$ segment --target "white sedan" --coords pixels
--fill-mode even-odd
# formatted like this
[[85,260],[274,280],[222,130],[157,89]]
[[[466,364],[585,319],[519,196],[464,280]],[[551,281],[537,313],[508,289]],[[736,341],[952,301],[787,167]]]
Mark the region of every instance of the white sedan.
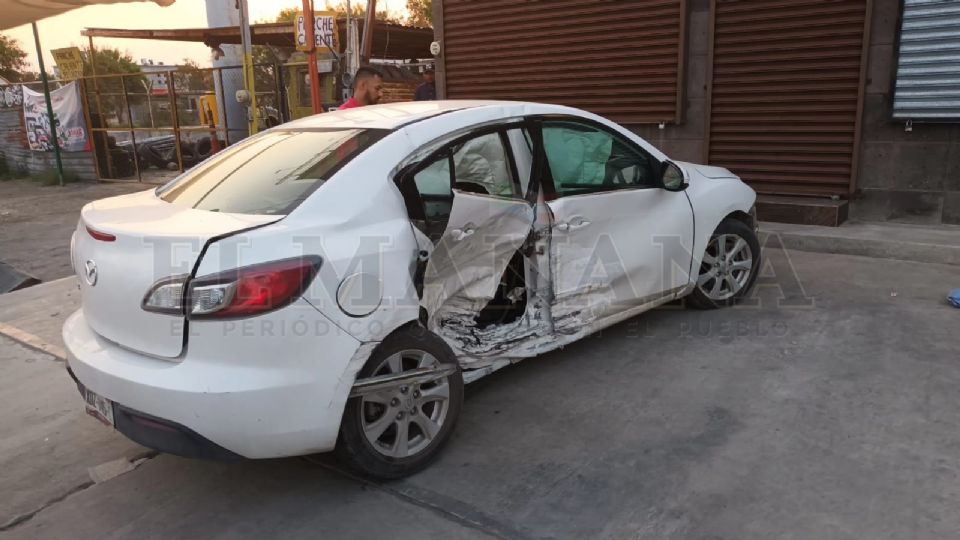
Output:
[[70,253],[82,292],[82,308],[67,319],[63,331],[71,371],[92,415],[142,444],[172,454],[223,459],[268,458],[335,451],[350,467],[376,478],[398,478],[425,466],[450,436],[462,407],[463,385],[517,361],[555,349],[681,296],[700,309],[730,305],[749,292],[760,264],[753,191],[726,169],[673,161],[635,134],[601,117],[568,107],[520,102],[443,101],[382,105],[324,114],[281,125],[228,148],[159,189],[94,202],[83,208]]

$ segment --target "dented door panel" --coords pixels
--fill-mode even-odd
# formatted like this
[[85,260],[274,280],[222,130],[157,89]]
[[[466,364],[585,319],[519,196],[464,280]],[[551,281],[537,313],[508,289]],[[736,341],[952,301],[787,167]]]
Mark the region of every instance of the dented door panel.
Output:
[[529,204],[524,201],[471,193],[455,190],[448,226],[431,254],[425,271],[422,304],[430,317],[430,327],[439,327],[444,319],[455,314],[476,314],[494,297],[500,278],[513,255],[526,241],[533,224],[533,212]]
[[557,333],[575,332],[581,327],[648,302],[659,295],[667,294],[688,284],[693,232],[692,212],[685,195],[658,189],[632,189],[562,198],[547,203],[554,214],[550,252],[554,298],[553,317]]

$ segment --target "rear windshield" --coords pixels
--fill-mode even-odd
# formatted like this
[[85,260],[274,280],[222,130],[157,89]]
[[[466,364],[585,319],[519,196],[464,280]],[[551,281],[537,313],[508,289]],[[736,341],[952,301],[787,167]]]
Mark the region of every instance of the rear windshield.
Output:
[[212,159],[158,190],[158,196],[167,202],[203,210],[245,214],[287,214],[346,163],[389,132],[388,130],[361,129],[336,129],[317,131],[278,131],[265,133],[226,149]]

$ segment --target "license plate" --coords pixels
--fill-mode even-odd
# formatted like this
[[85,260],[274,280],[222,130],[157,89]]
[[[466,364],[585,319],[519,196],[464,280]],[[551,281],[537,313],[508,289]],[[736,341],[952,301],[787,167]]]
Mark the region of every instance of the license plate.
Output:
[[113,406],[111,401],[99,395],[88,389],[85,389],[86,412],[106,425],[112,427],[114,426],[114,421]]

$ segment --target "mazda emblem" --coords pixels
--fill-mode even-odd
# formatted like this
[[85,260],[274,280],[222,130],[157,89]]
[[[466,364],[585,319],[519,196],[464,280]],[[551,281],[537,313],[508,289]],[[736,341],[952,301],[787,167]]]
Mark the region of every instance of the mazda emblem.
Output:
[[98,276],[98,271],[96,263],[92,260],[87,260],[85,264],[85,274],[84,276],[87,283],[91,286],[95,286],[97,282]]

